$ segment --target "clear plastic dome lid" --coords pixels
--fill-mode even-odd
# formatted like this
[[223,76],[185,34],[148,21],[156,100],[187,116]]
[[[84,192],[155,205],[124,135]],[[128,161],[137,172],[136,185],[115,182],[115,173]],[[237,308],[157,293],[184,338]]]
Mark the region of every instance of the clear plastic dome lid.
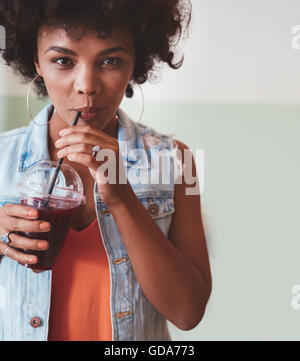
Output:
[[55,172],[59,162],[51,161],[40,161],[26,171],[21,181],[17,185],[18,190],[21,194],[22,197],[31,198],[33,197],[41,199],[49,199],[49,206],[61,208],[59,205],[64,204],[64,207],[78,206],[82,203],[86,203],[86,199],[82,182],[78,173],[68,164],[62,164],[58,173],[54,188],[49,196],[49,189],[52,180],[55,175]]

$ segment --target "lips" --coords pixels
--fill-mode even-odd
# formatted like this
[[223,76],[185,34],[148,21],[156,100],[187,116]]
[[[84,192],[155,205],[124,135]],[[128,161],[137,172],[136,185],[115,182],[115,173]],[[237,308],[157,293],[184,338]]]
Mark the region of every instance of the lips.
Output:
[[81,113],[81,118],[83,118],[85,120],[93,120],[93,119],[97,118],[97,117],[99,113]]
[[77,111],[81,111],[81,112],[86,114],[91,113],[97,113],[100,109],[101,108],[93,107],[86,107],[82,108],[79,108],[75,110]]
[[81,112],[81,118],[83,118],[85,120],[91,120],[96,119],[100,112],[103,108],[91,107],[86,107],[82,108],[79,108],[75,110]]

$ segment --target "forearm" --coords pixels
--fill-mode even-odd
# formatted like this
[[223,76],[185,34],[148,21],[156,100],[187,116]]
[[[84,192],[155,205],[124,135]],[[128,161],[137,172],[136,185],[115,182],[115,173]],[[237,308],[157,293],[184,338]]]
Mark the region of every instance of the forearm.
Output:
[[209,295],[210,291],[205,282],[201,272],[188,261],[173,245],[162,232],[130,187],[131,190],[127,192],[122,201],[110,206],[112,213],[127,250],[134,271],[137,279],[145,295],[154,307],[165,317],[181,329],[186,329],[193,328],[202,318]]

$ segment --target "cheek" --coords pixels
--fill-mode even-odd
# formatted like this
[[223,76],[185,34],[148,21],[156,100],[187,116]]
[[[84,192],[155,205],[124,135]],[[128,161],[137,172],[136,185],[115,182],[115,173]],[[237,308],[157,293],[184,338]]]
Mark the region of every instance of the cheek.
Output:
[[105,82],[107,89],[109,89],[115,93],[115,94],[119,94],[125,91],[129,82],[131,79],[133,70],[132,69],[132,65],[128,64],[118,71],[114,71],[108,72],[105,75]]
[[58,76],[56,72],[49,72],[46,77],[45,75],[44,78],[48,93],[51,98],[54,98],[61,102],[65,96],[69,93],[69,88],[70,86],[67,78],[68,77]]
[[116,74],[109,76],[107,80],[105,82],[105,96],[109,99],[113,99],[117,102],[119,102],[123,97],[129,82],[131,78],[126,75],[122,74]]
[[48,74],[47,78],[44,77],[45,82],[47,89],[50,100],[51,98],[51,103],[55,106],[57,113],[61,119],[69,120],[70,126],[74,118],[74,114],[70,112],[67,108],[67,104],[70,103],[69,99],[71,98],[72,92],[72,88],[66,78],[62,77],[52,76]]

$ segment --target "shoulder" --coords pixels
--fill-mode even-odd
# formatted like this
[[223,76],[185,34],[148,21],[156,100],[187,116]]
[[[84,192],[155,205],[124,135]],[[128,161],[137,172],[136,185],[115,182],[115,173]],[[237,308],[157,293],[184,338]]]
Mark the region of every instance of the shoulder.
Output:
[[14,129],[0,133],[0,153],[1,157],[0,166],[0,175],[6,174],[0,177],[0,185],[1,195],[6,194],[15,194],[15,185],[18,173],[19,167],[19,163],[27,133],[26,127]]
[[192,151],[186,144],[181,141],[174,139],[175,148],[178,150],[179,150],[179,156],[183,164],[181,165],[187,164],[185,163],[189,161],[190,158],[193,167],[194,169],[195,163]]
[[23,126],[25,127],[17,128],[1,132],[0,135],[0,140],[2,141],[6,140],[6,139],[10,141],[14,139],[13,138],[25,136],[27,134],[28,128],[27,126]]
[[188,158],[190,158],[194,167],[195,163],[195,162],[192,150],[184,143],[181,141],[174,139],[175,144],[176,142],[176,148],[180,151],[181,159],[184,164],[186,159],[188,162]]
[[163,133],[149,126],[145,125],[141,123],[136,123],[136,128],[142,139],[146,149],[154,148],[161,149],[168,149],[173,155],[178,149],[183,152],[183,149],[188,149],[188,147],[183,143],[179,141],[174,139],[174,134]]
[[196,164],[192,150],[184,143],[176,139],[174,139],[175,144],[177,149],[175,159],[176,168],[178,173],[179,177],[176,182],[175,187],[177,190],[177,195],[179,192],[183,193],[183,192],[187,195],[194,195],[198,198],[200,194],[199,181]]
[[143,138],[157,137],[157,139],[162,139],[164,140],[171,139],[171,135],[168,135],[161,132],[147,125],[140,123],[135,123],[138,131]]
[[176,139],[173,140],[176,142],[176,143],[180,151],[184,152],[184,150],[189,150],[189,147],[184,143]]
[[23,146],[25,140],[28,134],[28,127],[21,127],[23,128],[18,128],[6,131],[0,133],[0,153],[3,157],[4,153],[10,159],[10,155],[15,156],[20,152]]

